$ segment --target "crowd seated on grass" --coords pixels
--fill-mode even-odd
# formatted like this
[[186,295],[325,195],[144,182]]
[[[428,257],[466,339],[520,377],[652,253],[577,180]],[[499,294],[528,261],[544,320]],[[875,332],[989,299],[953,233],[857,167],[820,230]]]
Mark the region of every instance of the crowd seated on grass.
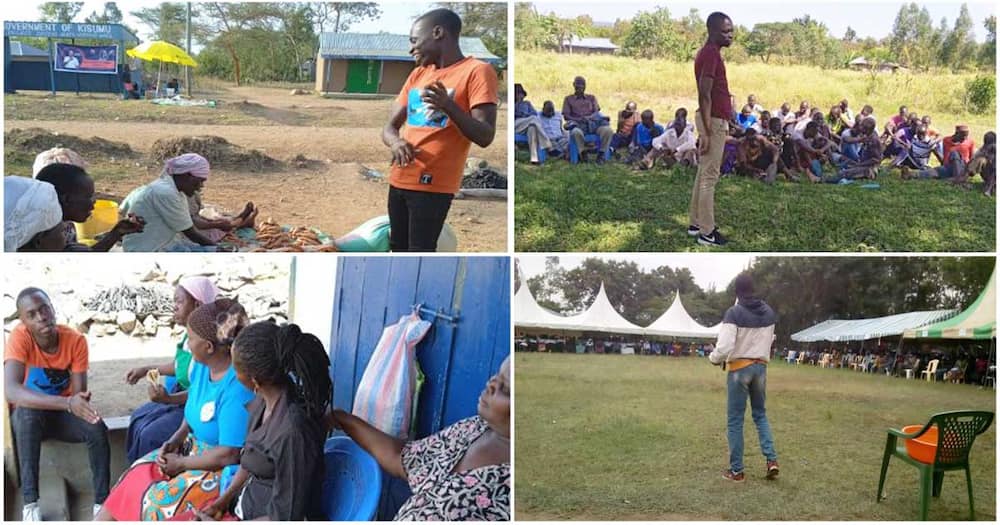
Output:
[[907,378],[980,385],[993,384],[995,380],[995,364],[989,351],[985,349],[960,347],[955,349],[892,350],[884,346],[877,349],[861,351],[831,347],[824,348],[808,348],[801,350],[784,348],[777,352],[775,359],[794,365],[809,365],[824,368],[839,368],[860,372]]
[[[875,180],[879,174],[898,169],[902,180],[944,179],[968,189],[971,176],[981,175],[984,195],[995,194],[995,132],[987,132],[979,149],[966,124],[957,124],[949,136],[933,126],[931,116],[900,107],[898,113],[881,124],[869,104],[855,114],[845,98],[825,111],[804,100],[795,111],[787,101],[773,111],[765,110],[752,93],[731,119],[722,168],[723,176],[746,176],[771,184],[777,180],[840,183],[866,179]],[[697,166],[697,136],[687,108],[678,108],[668,123],[657,122],[655,111],[629,100],[616,115],[615,122],[603,113],[596,96],[586,92],[586,79],[575,77],[572,93],[564,98],[561,115],[556,114],[554,101],[545,101],[539,114],[527,99],[524,87],[516,83],[515,122],[535,122],[534,129],[516,125],[516,133],[527,135],[532,164],[541,163],[536,150],[543,146],[549,157],[570,159],[570,141],[574,142],[581,162],[620,162],[638,170],[649,170],[659,165],[669,168],[675,165]]]

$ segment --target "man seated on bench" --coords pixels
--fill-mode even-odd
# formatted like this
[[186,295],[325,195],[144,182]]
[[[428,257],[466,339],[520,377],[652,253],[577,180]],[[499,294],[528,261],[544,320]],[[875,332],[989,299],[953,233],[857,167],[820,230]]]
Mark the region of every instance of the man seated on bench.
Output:
[[11,332],[5,348],[4,364],[6,401],[15,406],[11,420],[19,463],[24,502],[22,521],[42,521],[39,503],[39,465],[42,440],[51,439],[72,443],[86,443],[95,492],[94,515],[109,494],[110,450],[106,425],[90,403],[92,393],[87,391],[88,347],[86,337],[69,327],[56,324],[56,316],[48,295],[39,288],[26,288],[17,295],[16,305],[20,323]]

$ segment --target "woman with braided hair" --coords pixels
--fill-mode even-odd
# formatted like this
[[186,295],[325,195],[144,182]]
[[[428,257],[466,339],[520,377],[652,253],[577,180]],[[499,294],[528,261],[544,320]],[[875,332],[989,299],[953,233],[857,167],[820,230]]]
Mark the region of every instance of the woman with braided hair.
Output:
[[187,318],[188,346],[195,362],[189,373],[190,386],[184,412],[184,421],[174,435],[159,448],[136,461],[115,486],[95,521],[167,520],[178,514],[199,508],[216,498],[227,487],[238,467],[240,450],[244,444],[249,415],[245,406],[255,397],[238,379],[232,363],[230,350],[237,336],[250,323],[246,312],[237,301],[221,298],[196,308]]
[[230,512],[242,520],[299,521],[309,518],[322,519],[317,507],[320,502],[324,463],[323,452],[325,429],[323,418],[332,397],[332,384],[329,374],[330,361],[322,344],[316,336],[304,332],[295,324],[279,325],[269,321],[252,324],[240,333],[233,344],[233,364],[239,381],[258,396],[248,406],[250,416],[246,441],[240,457],[240,467],[228,489],[215,502],[195,513],[203,521],[219,519]]

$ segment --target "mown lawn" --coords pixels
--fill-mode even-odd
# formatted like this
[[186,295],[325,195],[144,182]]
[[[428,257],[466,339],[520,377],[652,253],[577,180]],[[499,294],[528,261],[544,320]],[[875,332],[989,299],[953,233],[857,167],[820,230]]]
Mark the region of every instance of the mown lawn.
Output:
[[[731,243],[724,249],[735,251],[837,251],[976,252],[995,251],[996,200],[982,195],[979,177],[968,191],[940,180],[901,181],[898,172],[883,169],[878,178],[879,189],[862,189],[863,181],[842,185],[779,182],[771,186],[741,177],[722,178],[716,189],[716,223]],[[521,160],[528,154],[519,151],[516,158],[515,205],[515,246],[517,251],[672,251],[719,250],[699,246],[686,233],[691,190],[696,172],[691,168],[657,169],[637,173],[619,162],[600,166],[589,164],[572,165],[559,159],[535,167]]]
[[[768,413],[782,470],[778,481],[763,480],[765,464],[748,410],[745,431],[747,482],[737,485],[720,477],[729,460],[725,437],[725,374],[704,359],[609,355],[519,354],[515,358],[515,511],[517,520],[913,520],[918,518],[918,471],[896,459],[890,463],[886,485],[887,501],[874,502],[887,428],[926,422],[935,412],[962,409],[995,410],[995,391],[971,386],[898,379],[856,372],[772,363],[768,376]],[[977,439],[971,454],[977,520],[995,520],[995,425]],[[946,473],[942,494],[930,504],[931,520],[968,520],[968,503],[963,473]]]

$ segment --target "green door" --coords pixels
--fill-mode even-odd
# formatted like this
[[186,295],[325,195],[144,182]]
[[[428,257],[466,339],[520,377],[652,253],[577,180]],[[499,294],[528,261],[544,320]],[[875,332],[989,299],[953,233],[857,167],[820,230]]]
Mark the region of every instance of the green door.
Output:
[[375,60],[348,60],[348,66],[346,88],[346,92],[351,93],[377,93],[380,80],[380,62]]

